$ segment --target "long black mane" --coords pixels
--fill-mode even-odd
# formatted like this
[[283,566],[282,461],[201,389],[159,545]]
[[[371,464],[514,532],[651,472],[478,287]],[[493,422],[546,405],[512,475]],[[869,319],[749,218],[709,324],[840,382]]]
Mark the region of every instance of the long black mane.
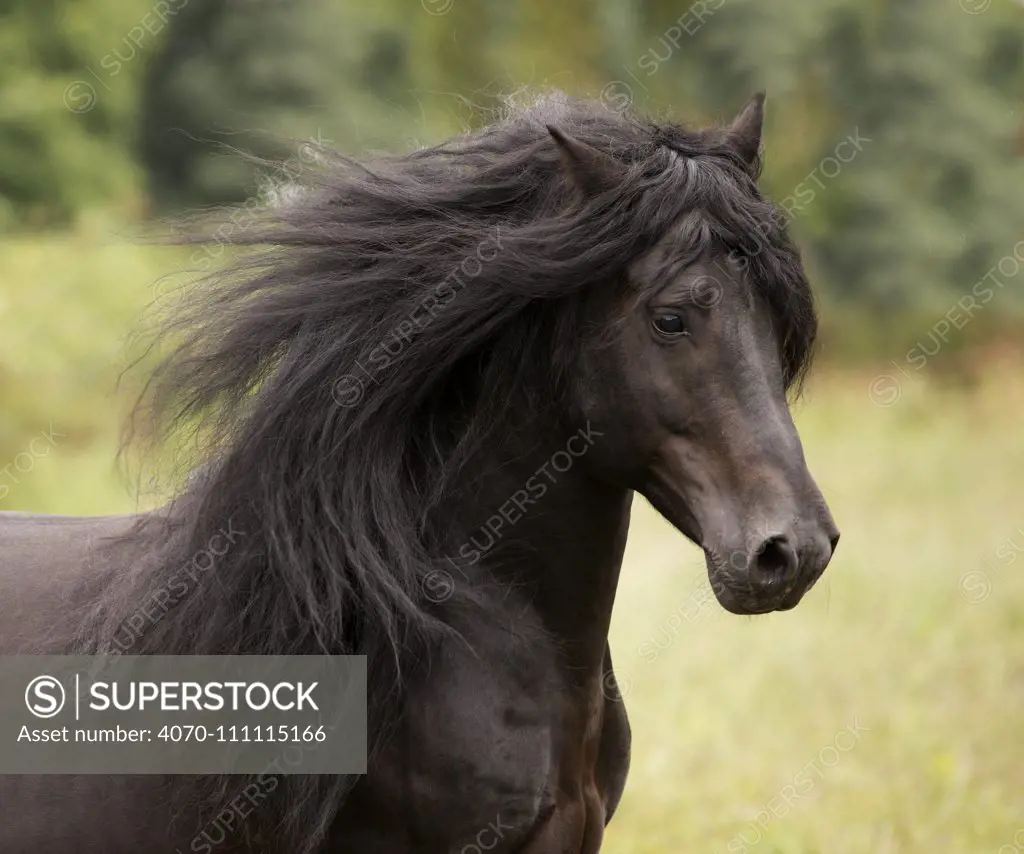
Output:
[[[116,650],[130,614],[229,524],[241,534],[173,611],[131,642],[132,654],[364,654],[371,655],[370,738],[393,720],[403,679],[435,640],[453,630],[445,614],[461,606],[484,607],[463,589],[440,609],[432,604],[423,583],[440,558],[444,533],[430,523],[456,492],[465,463],[514,416],[543,423],[567,382],[579,340],[576,322],[589,291],[614,279],[688,211],[702,212],[693,247],[735,250],[748,260],[747,279],[771,310],[788,381],[796,381],[810,358],[816,327],[810,292],[778,211],[756,190],[757,166],[745,163],[721,130],[690,131],[671,124],[654,124],[555,94],[436,147],[362,161],[322,151],[318,164],[256,218],[220,233],[220,242],[260,247],[195,289],[165,334],[173,349],[152,376],[142,403],[163,436],[186,436],[201,472],[159,518],[166,543],[159,560],[116,582],[117,592],[104,596],[85,632],[86,649]],[[580,202],[564,176],[548,124],[620,159],[629,169],[621,188]],[[277,817],[289,816],[297,852],[315,848],[349,783],[309,778]]]

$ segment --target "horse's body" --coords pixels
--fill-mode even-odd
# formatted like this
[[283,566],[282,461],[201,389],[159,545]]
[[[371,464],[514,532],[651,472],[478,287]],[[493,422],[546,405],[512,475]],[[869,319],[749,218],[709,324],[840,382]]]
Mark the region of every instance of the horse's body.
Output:
[[[629,519],[630,492],[601,490],[570,469],[544,497],[544,514],[523,517],[516,541],[544,544],[538,551],[487,569],[510,586],[522,578],[544,579],[545,590],[519,594],[503,584],[493,606],[505,614],[513,632],[467,619],[460,640],[451,640],[437,651],[429,672],[405,685],[405,704],[416,712],[404,719],[339,812],[324,850],[393,853],[473,850],[479,837],[495,852],[595,851],[624,787],[629,755],[629,730],[624,707],[615,690],[606,636]],[[0,777],[0,803],[7,818],[0,822],[0,851],[4,854],[170,854],[177,851],[253,851],[231,832],[249,808],[243,799],[235,815],[197,825],[192,815],[180,816],[170,801],[170,783],[160,777]],[[87,518],[0,513],[0,653],[60,653],[75,648],[81,615],[62,600],[67,590],[113,583],[135,570],[157,549],[166,523],[160,514]],[[525,458],[498,474],[490,473],[492,494],[512,495],[545,460]],[[269,843],[266,854],[291,851],[284,842]],[[485,566],[451,568],[451,579]],[[463,507],[452,514],[474,520],[474,511]],[[580,536],[564,539],[566,524]],[[477,509],[477,528],[488,521]]]
[[[280,212],[270,230],[242,230],[236,241],[274,243],[282,254],[246,267],[175,327],[186,336],[157,375],[149,403],[173,425],[199,426],[202,467],[175,501],[147,515],[86,519],[0,514],[0,653],[257,654],[366,654],[369,664],[370,769],[364,777],[208,778],[0,777],[0,854],[170,854],[181,852],[432,854],[482,850],[523,854],[595,854],[622,793],[629,759],[629,727],[612,672],[607,636],[635,490],[706,551],[713,590],[726,609],[747,614],[793,607],[825,568],[839,535],[806,467],[784,395],[807,365],[816,326],[808,285],[775,211],[755,189],[762,100],[756,99],[729,129],[694,132],[642,124],[591,106],[555,98],[452,144],[366,167],[347,163]],[[215,541],[216,559],[172,605],[153,608],[153,597]]]

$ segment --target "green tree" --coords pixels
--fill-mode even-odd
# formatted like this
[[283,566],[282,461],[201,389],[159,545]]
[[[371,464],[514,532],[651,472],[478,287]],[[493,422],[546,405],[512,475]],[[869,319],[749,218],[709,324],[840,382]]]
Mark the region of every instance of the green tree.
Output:
[[[90,0],[9,0],[0,10],[0,227],[23,222],[37,226],[66,221],[84,207],[123,201],[134,189],[135,170],[125,153],[130,145],[136,77],[142,66],[137,59],[146,46],[135,28],[150,6],[143,0]],[[117,54],[131,58],[112,73]]]
[[[140,158],[147,171],[151,194],[161,208],[241,202],[255,191],[261,172],[252,157],[284,162],[296,158],[298,144],[310,138],[348,150],[380,147],[401,138],[405,114],[415,108],[411,35],[401,25],[400,7],[394,3],[340,4],[324,0],[292,0],[288,2],[225,3],[220,0],[193,0],[174,23],[161,50],[149,67],[142,91]],[[416,4],[421,17],[428,15]]]

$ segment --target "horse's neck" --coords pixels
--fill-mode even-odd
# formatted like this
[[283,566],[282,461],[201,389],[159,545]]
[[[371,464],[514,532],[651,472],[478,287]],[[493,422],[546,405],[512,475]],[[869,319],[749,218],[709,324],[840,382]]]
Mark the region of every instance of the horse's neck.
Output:
[[[465,567],[468,559],[474,570],[507,583],[529,597],[530,604],[547,631],[563,641],[579,664],[600,663],[603,656],[628,529],[632,491],[600,484],[587,473],[581,459],[564,451],[553,456],[550,448],[516,457],[481,461],[480,470],[487,488],[473,497],[472,506],[460,508],[463,519],[471,519],[471,528],[462,527],[462,541],[454,546],[456,566]],[[586,450],[581,442],[573,448]]]

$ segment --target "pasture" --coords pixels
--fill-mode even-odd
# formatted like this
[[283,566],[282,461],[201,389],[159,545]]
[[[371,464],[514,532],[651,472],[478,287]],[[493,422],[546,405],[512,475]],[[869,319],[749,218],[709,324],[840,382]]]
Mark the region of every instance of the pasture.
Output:
[[[705,851],[771,854],[1024,851],[1024,482],[1024,375],[1015,361],[991,362],[980,381],[967,385],[942,379],[940,354],[933,365],[902,379],[901,397],[887,407],[873,402],[868,389],[879,370],[820,366],[795,410],[809,462],[842,531],[842,543],[823,579],[794,611],[752,618],[730,616],[708,597],[701,554],[638,499],[613,622],[612,649],[633,726],[633,761],[627,793],[606,838],[611,854]],[[14,394],[0,405],[0,509],[86,514],[126,511],[137,505],[113,465],[118,428],[133,398],[131,381],[114,393],[125,359],[126,338],[147,303],[174,291],[159,277],[179,269],[184,257],[179,250],[106,242],[88,229],[70,235],[9,240],[0,249],[0,371]]]

